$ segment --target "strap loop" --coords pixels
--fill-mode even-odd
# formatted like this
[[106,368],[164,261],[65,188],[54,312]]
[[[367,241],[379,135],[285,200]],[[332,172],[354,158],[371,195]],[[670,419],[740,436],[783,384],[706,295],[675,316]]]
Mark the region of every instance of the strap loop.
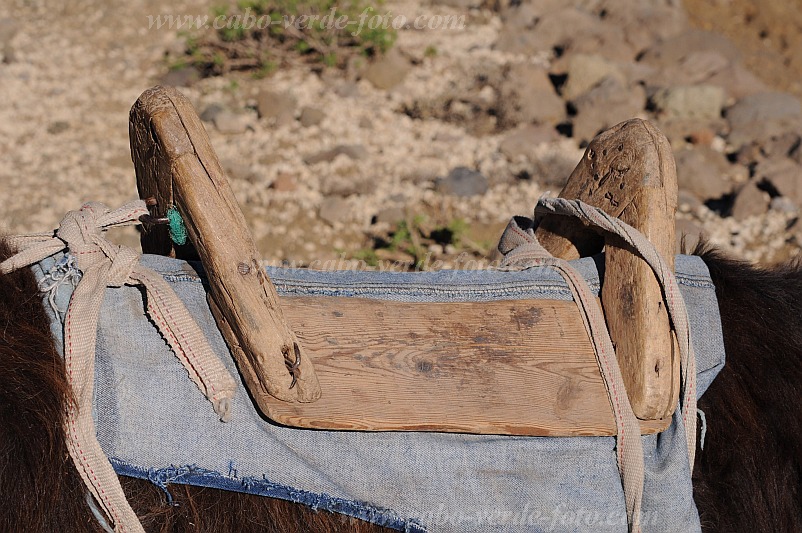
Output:
[[[534,220],[521,217],[511,219],[499,243],[499,251],[505,256],[501,267],[522,269],[537,266],[549,266],[556,269],[566,281],[582,314],[583,321],[593,346],[617,426],[617,461],[622,480],[630,531],[640,531],[640,517],[644,480],[644,460],[639,424],[631,407],[602,311],[582,276],[565,260],[553,257],[535,238]],[[640,232],[597,208],[576,200],[541,197],[535,209],[536,214],[555,214],[580,218],[584,223],[621,237],[651,266],[661,286],[669,313],[679,340],[683,385],[681,412],[685,426],[689,464],[692,472],[694,462],[696,426],[695,357],[691,343],[687,312],[673,273],[654,247]]]

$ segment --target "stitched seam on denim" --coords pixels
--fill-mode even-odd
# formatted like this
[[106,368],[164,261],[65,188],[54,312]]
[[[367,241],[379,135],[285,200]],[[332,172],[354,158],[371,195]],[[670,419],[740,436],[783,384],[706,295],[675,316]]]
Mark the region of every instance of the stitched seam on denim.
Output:
[[327,494],[301,490],[262,479],[247,477],[226,476],[219,472],[202,468],[195,465],[170,466],[162,469],[140,467],[115,457],[108,458],[118,475],[123,475],[140,479],[147,479],[167,493],[166,485],[172,483],[206,487],[276,498],[305,505],[314,510],[321,509],[361,519],[382,526],[402,531],[425,533],[426,528],[413,519],[403,519],[392,510],[379,508],[366,503],[331,496]]
[[690,287],[702,288],[707,289],[715,290],[715,286],[710,278],[699,277],[692,275],[683,274],[675,274],[675,278],[678,284]]
[[[342,285],[320,284],[313,282],[277,279],[272,279],[278,293],[285,295],[296,294],[330,296],[358,297],[361,295],[386,297],[388,294],[419,298],[430,297],[462,297],[473,296],[501,298],[507,296],[516,296],[523,299],[540,295],[551,295],[571,297],[570,291],[566,286],[559,284],[537,285],[533,286],[531,282],[513,282],[506,284],[486,284],[479,288],[473,288],[469,286],[435,287],[428,285],[391,284],[355,283],[343,283]],[[203,278],[193,276],[168,274],[160,272],[166,281],[174,283],[184,282],[189,283],[203,283]],[[600,290],[600,282],[591,280],[588,285],[595,294]]]
[[[530,281],[518,281],[487,283],[481,284],[487,289],[467,289],[463,286],[446,287],[440,286],[436,289],[429,285],[395,284],[396,283],[345,282],[338,284],[325,284],[310,280],[298,280],[282,278],[274,276],[270,278],[278,290],[290,294],[292,286],[311,290],[322,290],[337,291],[345,289],[409,291],[428,290],[436,290],[446,292],[470,293],[491,292],[498,289],[507,290],[522,287],[539,292],[565,294],[571,294],[566,285],[558,282],[549,282],[549,284],[539,284],[533,289]],[[675,277],[679,285],[697,288],[716,290],[711,278],[692,274],[676,273]],[[177,282],[203,283],[206,278],[201,276],[193,276],[185,273],[177,274],[172,271],[158,271],[166,281]],[[600,289],[600,280],[594,276],[586,280],[591,289],[596,292]]]

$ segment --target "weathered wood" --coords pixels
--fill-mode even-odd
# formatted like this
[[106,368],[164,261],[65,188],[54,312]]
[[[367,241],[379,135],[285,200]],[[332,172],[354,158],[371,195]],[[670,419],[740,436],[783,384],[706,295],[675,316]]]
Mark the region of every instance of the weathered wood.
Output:
[[[574,302],[554,300],[526,300],[473,303],[410,303],[354,298],[318,297],[281,297],[281,304],[289,321],[314,364],[324,394],[321,401],[310,404],[287,403],[268,398],[270,418],[286,425],[321,429],[434,431],[543,436],[615,435],[615,424],[591,345]],[[644,434],[664,430],[670,420],[641,422]]]
[[[176,206],[184,221],[189,238],[209,275],[210,295],[215,304],[222,331],[248,383],[250,391],[260,404],[271,396],[284,401],[310,402],[320,398],[320,388],[312,366],[287,323],[279,306],[275,289],[260,265],[260,258],[229,184],[211,147],[207,133],[189,102],[173,88],[155,87],[142,94],[131,110],[130,121],[131,146],[140,197],[154,197],[157,202],[155,216],[163,216],[169,207]],[[143,252],[175,255],[165,228],[156,226],[142,235]],[[296,349],[300,349],[300,367],[296,372],[296,386],[287,365],[295,360]]]
[[[614,435],[615,424],[595,358],[575,303],[550,300],[415,304],[354,298],[295,297],[277,300],[269,279],[261,268],[244,221],[203,128],[188,102],[172,89],[155,88],[144,93],[131,111],[131,141],[140,195],[158,200],[154,216],[163,216],[167,207],[176,205],[188,226],[189,237],[204,263],[210,282],[209,304],[249,390],[263,414],[274,421],[292,426],[327,429],[444,431],[520,435]],[[142,237],[143,251],[181,257],[194,251],[173,247],[164,227],[154,227]],[[294,342],[303,348],[298,386],[293,389],[284,359]],[[669,425],[670,419],[642,421],[643,433],[659,432]],[[316,402],[285,401],[312,399],[313,384],[321,386],[322,398]],[[258,309],[261,304],[273,309],[272,316],[264,316]],[[304,393],[295,398],[289,394],[300,389]],[[278,372],[281,379],[264,379]]]
[[[605,271],[601,298],[610,335],[615,345],[620,368],[634,412],[640,419],[657,419],[669,416],[675,408],[679,392],[679,360],[677,347],[660,289],[649,266],[618,239],[609,239],[605,244],[601,237],[573,219],[550,215],[542,220],[535,234],[543,246],[556,256],[571,259],[596,253],[605,245]],[[675,164],[668,140],[650,122],[634,119],[620,124],[602,133],[590,143],[581,161],[571,175],[560,196],[580,200],[598,207],[638,229],[650,240],[672,268],[674,264],[675,222],[677,191]]]

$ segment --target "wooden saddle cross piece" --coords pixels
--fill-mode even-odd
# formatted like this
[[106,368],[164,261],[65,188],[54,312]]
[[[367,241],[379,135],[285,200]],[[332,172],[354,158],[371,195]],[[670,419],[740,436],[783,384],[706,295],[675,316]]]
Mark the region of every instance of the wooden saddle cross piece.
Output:
[[[434,431],[543,436],[615,435],[616,426],[590,341],[574,302],[542,299],[481,302],[416,303],[360,298],[309,296],[279,296],[260,263],[254,244],[204,128],[188,100],[173,88],[155,87],[142,94],[130,112],[131,146],[140,198],[153,198],[153,219],[163,218],[171,208],[178,211],[186,225],[190,243],[182,247],[171,242],[166,226],[154,225],[142,234],[142,251],[182,258],[200,257],[210,282],[209,304],[245,383],[263,415],[276,423],[305,428],[381,431]],[[602,155],[585,156],[563,192],[598,206],[610,191],[621,210],[612,212],[658,241],[672,244],[657,248],[668,259],[673,259],[673,210],[677,193],[672,161],[660,166],[661,157],[672,157],[662,144],[663,136],[641,138],[634,134],[606,141],[603,135],[590,145]],[[678,364],[669,347],[657,376],[633,376],[652,364],[656,351],[643,357],[627,348],[626,356],[620,356],[624,377],[633,375],[632,383],[644,383],[645,406],[640,423],[643,434],[663,431],[671,421],[665,398],[677,398],[679,386],[672,373]],[[567,257],[601,248],[589,230],[546,218],[538,230],[549,250]],[[646,322],[640,311],[643,299],[636,296],[626,298],[624,324],[639,328]],[[635,217],[643,209],[666,209],[657,217]],[[607,301],[603,291],[607,320],[621,311]],[[667,329],[644,330],[643,335],[671,335]],[[640,122],[622,128],[638,127],[654,134],[653,127]],[[615,266],[608,257],[606,287]],[[652,290],[646,286],[631,291],[636,295]],[[626,294],[623,287],[609,299]],[[560,244],[566,237],[574,246]],[[616,243],[607,243],[608,255]]]

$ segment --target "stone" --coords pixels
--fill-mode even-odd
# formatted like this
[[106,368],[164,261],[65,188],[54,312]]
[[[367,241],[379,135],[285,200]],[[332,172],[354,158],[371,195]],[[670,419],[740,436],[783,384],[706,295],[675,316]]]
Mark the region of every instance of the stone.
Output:
[[523,30],[532,29],[542,16],[546,13],[562,7],[561,0],[549,0],[538,2],[512,2],[500,11],[502,23],[505,31],[516,30]]
[[566,39],[564,54],[597,54],[600,50],[604,52],[604,56],[614,61],[625,62],[633,61],[637,54],[633,46],[626,41],[625,36],[615,24],[601,20],[596,22],[593,31],[585,35],[573,34],[570,39]]
[[326,176],[321,181],[320,188],[320,192],[326,196],[336,196],[345,197],[355,195],[368,195],[374,193],[377,187],[377,181],[374,176],[368,175],[366,176],[358,174],[358,168],[340,167],[337,171]]
[[528,2],[523,2],[517,8],[508,10],[504,17],[504,24],[494,47],[500,51],[531,56],[541,52],[551,52],[556,48],[565,50],[570,47],[577,35],[588,36],[593,35],[599,22],[597,17],[573,7],[564,7],[551,11],[541,11],[535,6],[527,6]]
[[503,79],[499,91],[504,98],[509,94],[515,93],[516,94],[521,91],[548,92],[548,91],[555,92],[547,70],[541,66],[527,62],[516,62],[511,64],[507,70],[502,73]]
[[11,43],[7,43],[2,46],[2,62],[5,64],[10,64],[16,61],[17,55],[15,50]]
[[338,154],[337,150],[331,149],[314,153],[303,157],[303,161],[308,165],[312,165],[317,164],[323,162],[330,162],[334,160]]
[[703,126],[693,130],[688,135],[690,142],[695,145],[711,146],[711,145],[716,137],[716,132],[712,128]]
[[47,132],[53,135],[57,135],[65,131],[69,130],[70,126],[69,122],[63,121],[56,121],[50,124],[49,124],[47,128]]
[[528,123],[547,124],[553,126],[565,120],[566,116],[565,103],[556,93],[547,72],[544,68],[528,63],[516,63],[509,68],[498,90],[499,114],[500,125],[505,128]]
[[201,79],[200,72],[195,67],[187,66],[172,70],[171,70],[161,78],[159,84],[164,86],[185,87],[189,87]]
[[779,119],[790,116],[802,116],[802,106],[797,98],[787,93],[767,92],[744,97],[727,110],[726,117],[733,128],[747,127],[758,121],[765,120]]
[[710,85],[692,85],[688,86],[675,86],[659,90],[651,99],[659,115],[671,118],[705,121],[711,121],[720,118],[725,99],[725,94],[722,88]]
[[2,54],[2,62],[5,64],[13,63],[17,57],[16,52],[11,42],[18,30],[19,24],[18,22],[11,18],[2,18],[0,21],[0,54]]
[[546,190],[559,191],[566,185],[568,178],[576,166],[576,160],[567,154],[556,151],[555,152],[547,151],[546,153],[532,161],[531,170],[531,178],[536,179],[541,186]]
[[390,208],[383,209],[376,214],[374,218],[377,223],[383,223],[394,224],[406,219],[406,211],[401,207],[388,207]]
[[759,189],[753,180],[745,184],[737,193],[733,205],[731,212],[732,217],[738,221],[742,221],[749,217],[764,214],[768,208],[770,200],[769,196],[766,192]]
[[9,43],[14,37],[18,31],[19,23],[11,18],[2,18],[0,21],[0,46],[3,46]]
[[677,171],[678,187],[691,193],[703,201],[720,198],[732,191],[732,184],[724,177],[729,164],[724,155],[704,147],[698,147],[691,149],[681,149],[674,153]]
[[301,110],[300,119],[299,117],[300,122],[303,127],[309,127],[318,125],[322,122],[325,117],[325,113],[321,110],[317,108],[305,106]]
[[291,174],[285,173],[279,173],[278,175],[271,184],[270,188],[278,192],[292,192],[296,190],[297,186],[296,182],[294,178]]
[[373,129],[374,124],[372,119],[368,117],[364,116],[359,118],[358,124],[359,128],[364,129]]
[[436,181],[438,175],[436,171],[431,168],[418,169],[410,170],[401,175],[401,182],[408,182],[421,187],[427,187]]
[[514,6],[504,12],[502,19],[503,25],[499,33],[499,37],[495,44],[497,50],[530,57],[544,52],[560,54],[583,53],[594,54],[604,49],[604,55],[612,60],[629,61],[635,58],[636,51],[627,41],[619,26],[614,23],[609,23],[596,15],[578,7],[566,6],[564,2],[537,2],[514,2]]
[[691,192],[684,189],[678,189],[678,210],[685,212],[690,212],[694,211],[703,204],[696,196],[695,194]]
[[[367,57],[360,54],[349,57],[346,62],[345,71],[345,84],[350,84],[355,86],[357,81],[362,77],[365,70],[369,65],[369,61]],[[327,69],[323,71],[322,75],[330,79],[322,79],[328,87],[337,84],[339,80],[343,77],[334,71]]]
[[687,16],[682,6],[671,0],[661,0],[645,2],[626,0],[598,0],[593,2],[593,12],[603,19],[606,24],[614,25],[622,32],[627,43],[631,45],[635,51],[640,52],[650,47],[657,41],[663,41],[687,29]]
[[710,78],[728,67],[732,64],[732,60],[728,58],[716,51],[704,49],[692,52],[683,58],[680,63],[682,72],[687,76],[692,83],[703,83]]
[[783,196],[778,196],[771,199],[769,208],[773,211],[793,216],[798,215],[801,209],[788,198]]
[[409,61],[401,55],[396,48],[393,48],[383,56],[369,65],[363,73],[363,78],[369,81],[374,87],[384,90],[388,90],[400,84],[405,78],[411,68]]
[[621,85],[625,85],[627,80],[623,72],[615,63],[600,55],[590,54],[572,54],[568,62],[567,80],[562,89],[563,98],[570,101],[593,88],[606,78],[612,78],[618,80]]
[[218,114],[226,109],[223,105],[216,103],[212,103],[204,108],[200,115],[200,119],[205,122],[213,123]]
[[690,29],[671,38],[658,42],[643,53],[640,60],[648,64],[663,67],[668,67],[679,64],[690,55],[700,51],[715,52],[731,63],[739,59],[740,54],[734,43],[725,36],[704,30]]
[[745,144],[753,141],[761,143],[789,132],[798,132],[802,124],[802,106],[799,100],[790,94],[773,92],[763,92],[744,97],[738,101],[726,111],[725,116],[730,124],[731,130],[727,139],[733,147],[739,148]]
[[367,149],[363,145],[359,144],[355,144],[351,145],[337,145],[334,149],[338,154],[342,154],[354,160],[362,160],[367,158],[369,154]]
[[651,75],[641,79],[650,89],[657,89],[675,86],[690,86],[700,84],[721,86],[717,83],[707,81],[731,66],[731,62],[718,52],[707,50],[692,51],[677,62],[664,65],[659,62],[649,63],[642,61],[637,64],[646,66],[652,69]]
[[465,197],[475,196],[484,194],[488,190],[489,186],[487,178],[477,171],[464,167],[456,167],[445,178],[438,178],[435,182],[435,190],[443,194]]
[[478,8],[483,4],[483,0],[432,0],[431,4],[438,5],[442,5],[457,8],[463,10],[468,10]]
[[532,159],[534,155],[534,148],[541,144],[557,140],[559,136],[553,127],[540,125],[525,125],[507,133],[499,145],[499,151],[505,155],[509,161],[514,161],[520,158]]
[[802,139],[799,132],[787,132],[779,136],[774,137],[763,143],[760,148],[762,153],[766,158],[783,157],[790,157],[793,159],[798,153],[800,149],[800,143]]
[[[665,115],[655,117],[655,121],[658,127],[670,141],[673,149],[677,150],[684,147],[688,144],[712,146],[724,141],[718,137],[724,132],[728,131],[728,125],[725,119],[721,118],[707,121],[701,121],[694,119],[670,118]],[[710,142],[696,142],[694,137],[698,135],[702,136],[696,140],[703,141],[707,138]]]
[[258,176],[251,169],[249,165],[240,160],[228,159],[222,159],[221,164],[228,178],[232,180],[244,180],[254,184],[258,180]]
[[248,129],[249,123],[249,118],[246,114],[234,112],[229,110],[223,109],[215,115],[213,122],[217,130],[224,134],[239,134],[243,133]]
[[751,95],[771,91],[768,86],[740,63],[732,63],[709,77],[704,81],[708,84],[720,86],[725,90],[729,98],[738,99]]
[[573,129],[573,137],[580,142],[592,140],[599,132],[642,113],[646,103],[646,96],[643,87],[636,85],[629,87],[622,85],[618,79],[608,77],[595,87],[578,98],[573,103],[577,115],[572,119]]
[[351,209],[348,201],[339,197],[331,197],[323,200],[319,209],[319,217],[325,222],[334,227],[338,223],[346,221],[349,217],[352,210]]
[[367,149],[363,145],[357,144],[355,145],[339,145],[329,150],[326,150],[305,156],[303,160],[306,164],[311,165],[323,162],[328,162],[333,161],[338,155],[344,155],[350,159],[357,160],[365,159],[368,155]]
[[758,142],[750,142],[742,145],[735,153],[735,161],[740,164],[749,165],[762,161],[766,158],[763,153],[761,144]]
[[257,95],[256,100],[256,107],[259,118],[273,121],[278,125],[282,125],[290,123],[294,118],[297,101],[295,97],[291,94],[283,92],[279,92],[269,89],[261,89]]
[[697,224],[690,220],[680,218],[676,220],[675,226],[676,244],[676,253],[691,253],[702,238],[704,234],[704,230]]
[[757,164],[755,168],[755,178],[765,180],[775,188],[779,194],[789,199],[798,206],[802,206],[802,167],[790,158],[780,157],[765,160]]
[[788,155],[788,156],[798,164],[802,164],[802,146],[798,145],[796,147],[792,148],[792,149]]
[[534,32],[542,35],[542,39],[550,43],[549,50],[560,50],[566,54],[580,53],[595,54],[602,50],[606,58],[622,61],[629,61],[635,59],[636,51],[626,40],[625,36],[616,22],[602,19],[597,15],[583,10],[571,7],[565,7],[560,10],[555,10],[540,17],[534,27]]
[[347,98],[356,97],[360,95],[359,86],[353,82],[347,81],[335,85],[334,90],[335,94],[342,97]]

